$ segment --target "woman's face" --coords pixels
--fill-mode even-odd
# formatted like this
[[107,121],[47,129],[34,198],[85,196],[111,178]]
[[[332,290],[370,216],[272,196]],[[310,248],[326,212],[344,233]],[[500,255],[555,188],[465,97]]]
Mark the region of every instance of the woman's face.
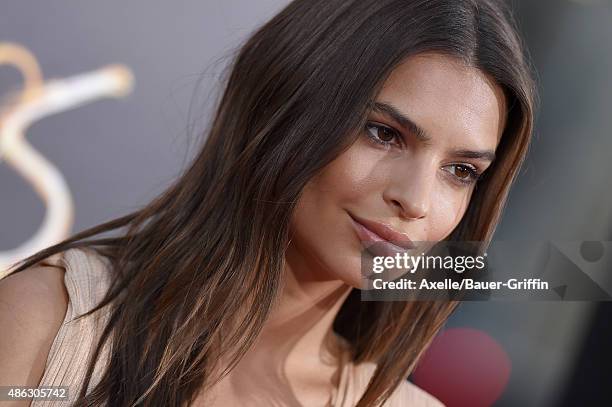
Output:
[[[363,250],[382,237],[401,245],[407,242],[437,242],[447,237],[462,219],[474,190],[476,177],[490,166],[505,123],[505,104],[502,90],[477,69],[465,66],[456,59],[438,54],[421,54],[407,59],[391,73],[375,100],[366,125],[350,148],[340,155],[307,184],[294,213],[291,225],[292,238],[287,257],[291,268],[309,280],[340,280],[354,287],[361,287],[361,255]],[[402,234],[401,240],[390,234],[389,230]]]

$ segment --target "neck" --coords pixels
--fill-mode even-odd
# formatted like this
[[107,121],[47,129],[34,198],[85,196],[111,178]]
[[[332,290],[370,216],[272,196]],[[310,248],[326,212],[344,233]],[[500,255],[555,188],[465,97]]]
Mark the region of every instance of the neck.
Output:
[[[337,371],[340,346],[337,336],[333,333],[333,322],[345,299],[351,291],[351,287],[339,280],[326,280],[315,278],[312,270],[294,249],[289,248],[286,257],[283,287],[274,307],[254,345],[241,361],[238,370],[245,371],[259,371],[262,376],[274,376],[279,380],[287,382],[292,386],[314,388],[329,384],[333,380]],[[283,379],[278,377],[278,372],[282,372]]]
[[288,405],[294,405],[296,400],[303,405],[317,405],[324,402],[328,396],[330,389],[337,386],[339,361],[341,346],[333,330],[333,321],[352,288],[339,280],[315,278],[315,270],[293,248],[289,248],[286,255],[283,286],[275,305],[255,343],[242,358],[223,386],[231,386],[231,392],[237,397],[249,397],[249,395],[263,393],[277,397]]
[[292,353],[311,357],[325,351],[329,340],[335,337],[333,333],[333,322],[345,299],[351,291],[351,287],[339,280],[335,280],[316,278],[321,274],[313,271],[312,264],[306,261],[292,245],[287,249],[282,291],[265,325],[260,338],[260,344],[268,344],[276,349],[280,346],[285,347],[292,345]]

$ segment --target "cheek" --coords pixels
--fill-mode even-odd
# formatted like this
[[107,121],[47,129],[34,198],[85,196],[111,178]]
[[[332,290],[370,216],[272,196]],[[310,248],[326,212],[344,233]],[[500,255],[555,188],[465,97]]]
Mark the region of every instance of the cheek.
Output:
[[318,191],[323,191],[328,193],[336,199],[344,202],[353,201],[361,197],[370,196],[375,188],[379,188],[384,179],[384,175],[380,170],[380,157],[363,145],[362,141],[358,139],[351,147],[338,157],[331,163],[316,177],[312,180],[312,184],[316,187]]
[[372,205],[368,202],[381,194],[375,192],[380,186],[380,167],[375,156],[356,142],[352,147],[339,156],[306,184],[294,211],[291,223],[292,253],[299,253],[299,261],[293,262],[291,270],[299,276],[306,272],[311,278],[325,279],[334,278],[356,287],[360,286],[361,274],[361,245],[353,229],[347,210],[354,208],[366,208]]
[[[367,151],[356,142],[352,147],[339,156],[308,182],[302,193],[294,214],[293,222],[296,228],[303,231],[302,236],[306,236],[323,238],[340,237],[336,236],[343,225],[341,217],[347,217],[345,210],[350,207],[361,204],[369,197],[375,196],[375,189],[380,185],[379,176],[375,170],[377,166],[376,160],[368,156]],[[327,245],[334,245],[334,240],[327,241]]]
[[462,219],[468,206],[472,191],[455,190],[447,187],[441,187],[433,195],[432,200],[428,232],[428,241],[439,241],[444,239],[452,232]]

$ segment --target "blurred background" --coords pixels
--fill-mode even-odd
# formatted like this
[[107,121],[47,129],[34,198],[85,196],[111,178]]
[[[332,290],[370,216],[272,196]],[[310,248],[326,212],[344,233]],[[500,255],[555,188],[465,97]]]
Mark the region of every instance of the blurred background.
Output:
[[[0,17],[0,41],[13,41],[26,47],[37,57],[45,79],[64,78],[91,71],[114,62],[127,65],[135,76],[135,89],[124,98],[100,100],[36,121],[27,132],[27,140],[60,171],[70,189],[75,208],[72,233],[133,211],[162,191],[187,164],[219,94],[219,77],[242,40],[286,4],[287,0],[129,1],[96,2],[16,0],[3,2]],[[534,141],[522,175],[513,190],[495,240],[525,239],[612,242],[612,0],[517,0],[511,1],[537,72],[541,102]],[[446,357],[436,365],[434,356],[410,378],[450,406],[612,406],[612,302],[471,302],[460,305],[431,348]],[[28,182],[0,160],[0,252],[16,248],[37,231],[45,215],[45,205]],[[21,88],[23,80],[17,70],[0,65],[0,94]],[[431,384],[431,371],[439,384]]]

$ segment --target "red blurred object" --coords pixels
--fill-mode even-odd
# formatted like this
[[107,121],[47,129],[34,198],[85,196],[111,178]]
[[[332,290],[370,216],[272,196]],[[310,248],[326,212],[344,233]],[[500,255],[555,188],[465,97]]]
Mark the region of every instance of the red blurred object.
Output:
[[502,394],[508,382],[511,369],[511,362],[504,348],[494,339],[485,332],[470,328],[452,328],[441,332],[433,341],[415,370],[412,379],[414,383],[437,398],[448,407],[480,407],[491,406]]

